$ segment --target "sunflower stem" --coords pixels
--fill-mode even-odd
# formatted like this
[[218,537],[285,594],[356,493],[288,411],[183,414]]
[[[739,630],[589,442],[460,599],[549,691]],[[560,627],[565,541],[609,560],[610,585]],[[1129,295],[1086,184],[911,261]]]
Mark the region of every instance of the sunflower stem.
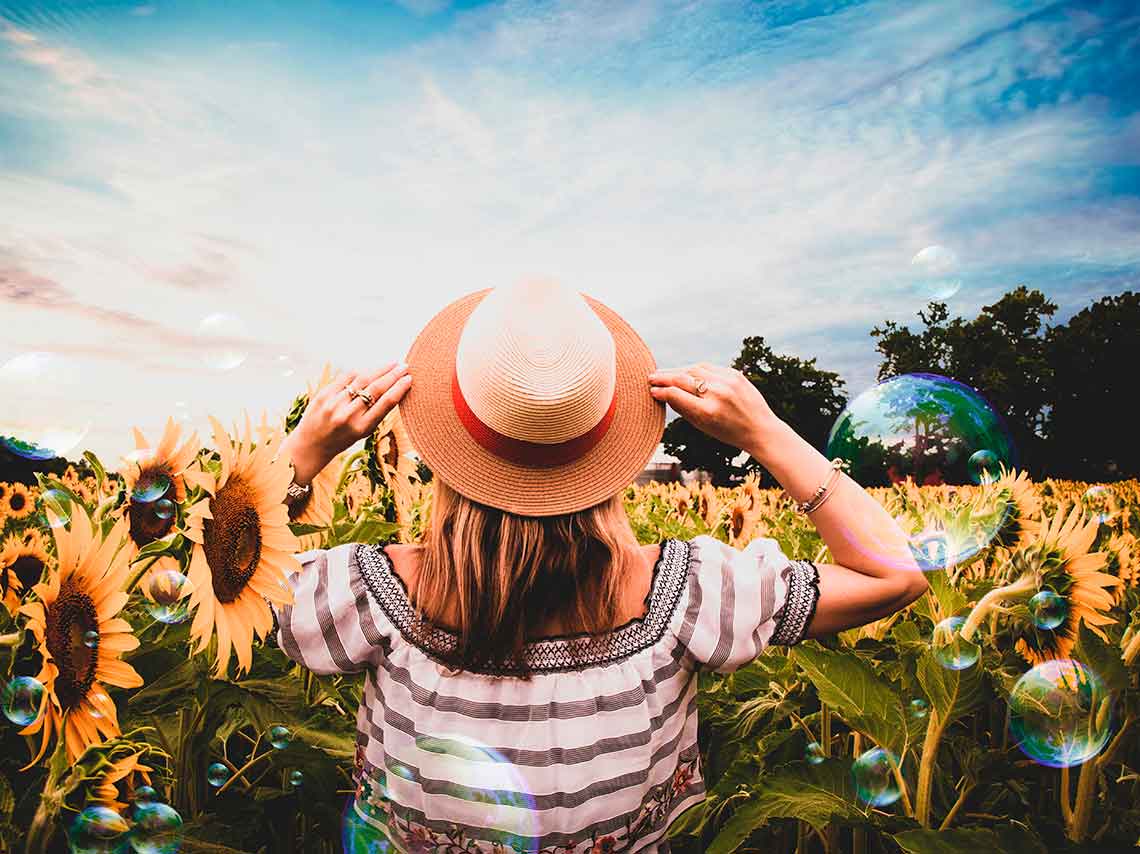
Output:
[[1075,842],[1083,842],[1087,834],[1089,822],[1091,818],[1098,775],[1098,763],[1094,761],[1087,761],[1082,764],[1078,780],[1075,802],[1072,812],[1072,818],[1068,828],[1068,838]]
[[916,802],[914,817],[923,827],[929,827],[932,802],[932,792],[935,762],[944,726],[937,709],[932,707],[928,713],[928,724],[924,739],[916,789]]
[[64,804],[66,791],[58,785],[64,771],[70,770],[70,766],[66,760],[66,738],[61,730],[54,753],[48,764],[48,775],[41,792],[37,808],[27,834],[25,851],[29,854],[46,854],[53,835],[58,816]]
[[957,814],[964,804],[968,796],[974,789],[975,785],[963,785],[955,802],[937,829],[941,832],[947,829]]
[[1131,667],[1140,655],[1140,631],[1137,631],[1123,651],[1123,661],[1126,667]]
[[960,629],[960,635],[964,640],[969,641],[986,615],[997,606],[998,601],[1009,598],[1026,598],[1026,594],[1031,594],[1036,591],[1038,586],[1037,580],[1032,574],[1027,573],[1013,583],[990,591],[983,596],[971,611],[965,622]]
[[899,788],[902,803],[905,815],[912,818],[914,817],[914,810],[910,798],[906,782],[902,775],[900,766],[894,760],[888,751],[892,773]]
[[1073,816],[1073,811],[1070,799],[1071,792],[1069,766],[1062,766],[1060,776],[1060,782],[1059,791],[1062,816],[1067,826],[1071,824]]
[[157,554],[139,562],[138,568],[131,573],[123,589],[126,593],[131,593],[142,578],[158,559],[164,555]]
[[259,755],[256,755],[235,771],[232,775],[217,791],[216,795],[219,796],[225,792],[235,780],[243,777],[245,773],[256,763],[267,756],[271,755],[271,750]]
[[11,633],[0,635],[0,647],[15,647],[20,643],[21,633],[18,632]]

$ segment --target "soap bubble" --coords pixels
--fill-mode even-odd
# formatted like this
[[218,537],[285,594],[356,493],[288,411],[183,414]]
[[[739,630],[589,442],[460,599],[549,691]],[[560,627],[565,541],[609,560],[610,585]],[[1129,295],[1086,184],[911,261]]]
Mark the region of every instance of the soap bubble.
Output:
[[129,829],[129,825],[121,815],[108,807],[100,806],[88,806],[78,814],[71,825],[68,836],[72,852],[106,852],[112,850],[111,842],[118,839]]
[[971,481],[976,484],[993,483],[1001,477],[1001,462],[995,453],[987,449],[983,449],[974,452],[968,459],[968,470]]
[[22,727],[31,724],[38,717],[44,696],[44,686],[39,680],[29,676],[17,676],[8,682],[3,691],[3,711],[5,716],[12,723]]
[[175,503],[168,499],[164,498],[155,502],[154,511],[155,515],[161,519],[169,519],[174,515],[175,509]]
[[1050,630],[1054,629],[1063,623],[1067,615],[1067,604],[1065,599],[1052,590],[1044,589],[1035,594],[1028,602],[1028,609],[1037,628]]
[[0,443],[10,452],[27,460],[41,461],[68,454],[77,448],[90,430],[92,420],[81,414],[85,390],[83,386],[83,365],[78,359],[58,353],[45,351],[33,351],[19,354],[0,365],[0,399],[4,404],[0,409]]
[[825,757],[821,743],[813,741],[806,746],[805,753],[806,760],[811,764],[819,764],[824,761]]
[[1111,490],[1102,485],[1093,485],[1082,495],[1082,506],[1103,525],[1111,522],[1115,516],[1113,497]]
[[276,356],[275,364],[277,373],[284,378],[288,378],[294,376],[296,372],[296,368],[294,363],[290,356],[283,354]]
[[137,854],[173,854],[179,850],[182,824],[182,819],[178,812],[168,805],[160,802],[151,802],[137,805],[133,816],[135,824],[130,833],[130,845]]
[[218,788],[225,784],[231,777],[230,769],[224,763],[216,762],[210,765],[207,770],[207,782],[213,787]]
[[[512,747],[491,747],[462,734],[440,734],[431,736],[417,736],[416,743],[420,750],[419,773],[423,778],[448,780],[447,794],[468,801],[467,807],[477,819],[475,823],[495,836],[502,845],[518,850],[529,850],[533,838],[542,834],[536,822],[536,801],[531,787],[514,761],[516,750]],[[389,773],[389,785],[393,784],[393,776]]]
[[372,825],[364,815],[377,819],[381,819],[381,811],[378,805],[359,795],[349,800],[343,817],[341,838],[343,854],[394,854],[399,850],[391,842],[382,830]]
[[[833,425],[827,443],[827,456],[848,461],[848,474],[863,487],[887,486],[909,480],[918,485],[952,485],[980,483],[998,475],[1000,468],[1014,469],[1017,459],[1012,439],[1002,419],[975,390],[954,380],[933,374],[905,374],[880,382],[851,400]],[[847,531],[847,538],[853,545],[875,559],[905,569],[917,564],[923,570],[941,569],[968,561],[985,549],[998,532],[1009,511],[1008,502],[1000,501],[994,506],[979,504],[964,513],[917,512],[909,506],[899,506],[892,511],[908,539],[908,552],[899,552],[893,542],[876,543],[866,531]]]
[[269,732],[270,740],[270,744],[276,749],[283,749],[289,746],[291,742],[292,736],[288,728],[280,725],[272,727]]
[[197,335],[204,352],[206,363],[216,371],[223,372],[231,370],[241,365],[247,359],[250,336],[248,327],[240,317],[226,312],[215,312],[201,319],[197,327]]
[[154,502],[164,497],[172,488],[172,483],[167,473],[152,468],[144,462],[139,464],[142,471],[131,495],[132,501],[144,504]]
[[926,302],[933,301],[945,301],[958,293],[961,287],[958,256],[951,250],[941,245],[930,245],[919,251],[911,260],[911,269],[916,293]]
[[926,717],[928,712],[928,705],[925,699],[921,698],[915,698],[910,701],[909,708],[911,716],[917,719],[921,719]]
[[99,643],[100,636],[98,631],[89,630],[83,633],[83,645],[91,650],[97,647]]
[[189,596],[193,589],[190,580],[177,569],[170,568],[152,572],[148,584],[148,597],[145,601],[147,609],[154,619],[165,624],[180,623],[189,617]]
[[130,795],[131,800],[136,804],[140,804],[149,803],[157,800],[158,795],[155,789],[148,785],[142,785],[135,788]]
[[288,777],[288,782],[291,787],[298,788],[304,783],[304,773],[300,770],[293,770]]
[[874,748],[863,753],[853,762],[852,769],[857,796],[870,806],[881,807],[893,803],[900,797],[901,793],[892,770],[892,762],[897,763],[897,759],[887,751],[881,748]]
[[981,651],[977,645],[961,637],[960,630],[965,622],[965,617],[955,616],[942,620],[934,628],[932,641],[935,659],[946,669],[961,670],[974,665],[978,660]]
[[1019,678],[1010,694],[1010,730],[1019,748],[1028,756],[1040,764],[1056,768],[1079,765],[1096,755],[1106,746],[1115,722],[1114,698],[1094,672],[1078,661],[1070,659],[1050,659],[1032,668]]
[[45,489],[40,495],[39,500],[41,510],[39,518],[42,525],[51,528],[61,528],[69,524],[71,517],[71,498],[62,490],[54,488]]

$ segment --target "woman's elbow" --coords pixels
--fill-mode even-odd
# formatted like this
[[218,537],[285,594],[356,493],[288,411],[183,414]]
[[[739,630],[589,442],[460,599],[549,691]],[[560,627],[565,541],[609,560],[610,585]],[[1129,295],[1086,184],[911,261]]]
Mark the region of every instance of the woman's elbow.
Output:
[[925,575],[921,571],[907,574],[903,582],[902,588],[897,598],[895,610],[900,610],[908,606],[919,598],[931,588]]

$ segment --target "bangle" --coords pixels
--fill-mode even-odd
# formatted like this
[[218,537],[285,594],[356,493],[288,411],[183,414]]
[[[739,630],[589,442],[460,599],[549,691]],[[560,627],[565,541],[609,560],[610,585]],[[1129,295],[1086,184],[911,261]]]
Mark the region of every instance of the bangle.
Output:
[[807,514],[817,510],[830,496],[834,486],[845,465],[845,461],[837,457],[831,461],[831,471],[826,481],[818,487],[810,498],[798,504],[796,508],[799,512]]

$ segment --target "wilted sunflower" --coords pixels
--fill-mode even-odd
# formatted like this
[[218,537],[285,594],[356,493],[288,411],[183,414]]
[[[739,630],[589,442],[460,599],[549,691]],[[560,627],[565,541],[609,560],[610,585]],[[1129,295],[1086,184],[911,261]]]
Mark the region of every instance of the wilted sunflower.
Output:
[[45,686],[45,697],[40,716],[20,734],[43,733],[40,750],[28,767],[43,756],[54,731],[63,733],[69,760],[75,762],[88,746],[120,734],[115,706],[103,689],[104,685],[126,688],[142,686],[143,680],[133,668],[118,656],[139,646],[129,623],[116,616],[129,599],[123,587],[129,573],[129,555],[123,545],[127,535],[127,521],[121,518],[104,538],[81,507],[76,507],[69,527],[53,527],[58,562],[33,589],[38,601],[25,602],[20,608],[38,644],[43,666],[36,678]]
[[221,471],[202,483],[209,495],[188,509],[186,536],[195,543],[188,572],[192,588],[189,605],[196,610],[190,633],[201,653],[216,630],[218,640],[216,674],[225,673],[232,647],[242,673],[251,666],[253,635],[263,639],[272,628],[273,618],[267,600],[288,605],[293,599],[285,577],[301,569],[294,555],[300,544],[288,527],[288,510],[283,502],[293,474],[288,456],[276,458],[282,436],[279,432],[254,448],[248,416],[243,440],[235,444],[218,420],[211,417],[214,433],[214,443],[221,460]]
[[3,502],[5,515],[12,520],[19,520],[30,516],[34,511],[34,498],[30,490],[23,484],[19,482],[11,482],[8,486]]
[[405,493],[411,480],[416,478],[417,468],[416,461],[409,456],[412,449],[409,436],[397,406],[390,410],[366,442],[366,449],[369,459],[369,467],[376,483],[385,485],[395,493]]
[[49,565],[50,557],[38,536],[29,541],[22,536],[11,534],[4,541],[0,551],[0,588],[3,592],[3,602],[14,616],[19,606],[21,593],[29,589],[39,582],[45,569]]
[[168,420],[158,446],[152,450],[139,428],[134,428],[136,450],[122,472],[128,499],[123,511],[129,520],[129,550],[132,558],[146,545],[167,535],[176,523],[176,514],[158,503],[167,500],[177,505],[185,500],[187,492],[186,482],[196,483],[196,459],[200,445],[196,433],[192,434],[181,447],[177,447],[181,429],[173,417]]
[[1015,476],[1003,466],[1000,477],[980,490],[979,500],[983,503],[995,502],[1004,509],[1004,513],[992,539],[992,543],[1012,551],[1027,546],[1037,538],[1041,528],[1040,518],[1042,510],[1042,504],[1024,470]]
[[127,800],[120,800],[119,783],[125,784],[124,794],[128,797],[137,785],[135,778],[140,777],[147,785],[151,784],[150,772],[155,769],[140,762],[143,751],[135,751],[115,760],[100,774],[90,790],[91,801],[99,805],[104,806],[121,813],[127,808]]
[[1106,613],[1113,606],[1114,596],[1108,588],[1121,584],[1120,579],[1100,571],[1106,564],[1108,555],[1103,552],[1089,553],[1090,548],[1097,535],[1099,524],[1095,517],[1086,518],[1080,506],[1074,506],[1069,513],[1059,512],[1043,525],[1037,542],[1028,548],[1015,553],[1012,560],[1018,569],[1037,573],[1040,589],[1051,589],[1065,602],[1065,618],[1055,629],[1042,629],[1031,624],[1014,630],[1017,637],[1015,648],[1030,664],[1035,665],[1049,659],[1068,658],[1078,635],[1079,626],[1082,621],[1103,640],[1109,640],[1100,626],[1114,623],[1115,619]]

